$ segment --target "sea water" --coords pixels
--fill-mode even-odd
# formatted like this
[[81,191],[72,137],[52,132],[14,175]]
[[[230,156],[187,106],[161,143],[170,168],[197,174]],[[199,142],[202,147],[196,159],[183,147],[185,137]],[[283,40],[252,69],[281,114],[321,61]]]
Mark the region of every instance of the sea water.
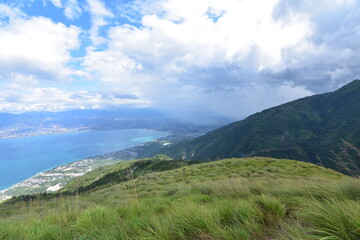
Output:
[[0,190],[5,189],[38,173],[56,166],[79,160],[99,154],[125,149],[139,144],[157,139],[166,136],[166,133],[144,129],[128,129],[124,130],[99,131],[95,132],[83,132],[53,135],[48,135],[16,138],[0,139]]

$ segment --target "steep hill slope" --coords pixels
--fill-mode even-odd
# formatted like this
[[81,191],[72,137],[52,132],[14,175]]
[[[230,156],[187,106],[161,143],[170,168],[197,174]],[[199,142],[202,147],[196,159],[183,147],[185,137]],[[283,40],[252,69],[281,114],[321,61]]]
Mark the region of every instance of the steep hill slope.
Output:
[[338,168],[335,163],[328,159],[333,157],[331,151],[338,152],[343,139],[357,146],[360,146],[360,80],[356,80],[334,92],[308,97],[274,107],[252,115],[245,119],[220,128],[198,138],[186,141],[163,149],[163,153],[174,158],[212,160],[232,157],[263,156],[292,159],[310,162],[322,162],[326,167]]

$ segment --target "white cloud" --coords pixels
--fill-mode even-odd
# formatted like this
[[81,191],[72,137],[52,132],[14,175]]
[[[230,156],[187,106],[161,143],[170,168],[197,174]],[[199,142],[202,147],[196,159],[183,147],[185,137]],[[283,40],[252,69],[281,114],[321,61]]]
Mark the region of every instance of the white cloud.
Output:
[[82,13],[82,10],[77,0],[68,0],[65,5],[64,14],[66,17],[72,20],[79,17]]
[[22,11],[17,8],[12,8],[7,5],[3,4],[0,3],[0,27],[8,23],[8,18],[11,22],[12,19],[20,17],[25,15]]
[[[215,1],[189,1],[170,0],[164,3],[165,17],[154,15],[148,15],[143,17],[144,28],[140,29],[124,26],[111,28],[110,37],[111,50],[120,51],[141,64],[144,62],[149,63],[155,60],[163,66],[169,64],[180,68],[191,66],[205,67],[214,64],[237,64],[241,67],[242,61],[254,53],[253,49],[257,49],[256,54],[259,59],[254,67],[264,67],[272,65],[281,60],[281,52],[283,48],[294,46],[308,37],[311,31],[306,16],[296,15],[290,16],[286,22],[272,20],[272,10],[276,4],[276,1],[242,1],[227,1],[229,4],[219,4]],[[219,19],[215,22],[206,14],[208,10],[224,12]],[[257,8],[262,5],[261,11]],[[188,5],[193,5],[190,10]]]
[[[360,31],[360,10],[358,1],[312,1],[272,0],[268,1],[254,0],[196,0],[163,0],[145,2],[138,12],[143,13],[142,26],[121,25],[110,28],[107,42],[108,50],[100,52],[89,48],[85,61],[85,67],[95,73],[97,78],[124,92],[136,92],[138,96],[142,96],[152,100],[153,105],[169,109],[173,108],[182,109],[192,108],[224,111],[241,113],[254,111],[290,100],[319,92],[330,91],[359,76],[360,68],[356,63],[360,61],[360,46],[357,42]],[[241,110],[229,107],[235,103]]]
[[89,11],[91,15],[92,25],[91,29],[90,30],[90,38],[92,42],[95,46],[99,45],[105,42],[105,39],[101,36],[99,34],[99,30],[104,26],[108,24],[107,20],[105,19],[113,17],[113,13],[109,10],[106,7],[104,3],[100,0],[87,0]]
[[358,1],[336,1],[330,2],[325,0],[317,1],[301,1],[295,2],[287,0],[283,0],[277,10],[277,17],[282,18],[294,12],[306,13],[312,25],[312,34],[308,41],[302,42],[295,47],[282,50],[282,62],[274,68],[268,69],[270,73],[266,77],[281,81],[291,81],[296,85],[305,86],[315,92],[320,92],[331,91],[348,82],[360,77],[360,66],[357,64],[360,60],[360,46],[357,41],[357,36],[360,29],[359,25],[360,19],[360,5]]
[[[205,0],[194,1],[182,0],[161,1],[162,7],[158,14],[145,15],[142,20],[143,28],[138,28],[128,25],[112,27],[109,31],[108,49],[104,51],[99,51],[89,48],[84,63],[88,71],[95,73],[97,78],[122,92],[130,92],[151,100],[154,105],[163,108],[174,108],[178,110],[182,108],[179,104],[185,109],[201,105],[201,109],[207,109],[214,112],[222,104],[229,107],[237,95],[246,94],[250,100],[252,93],[244,94],[252,89],[254,97],[257,93],[257,89],[245,87],[252,82],[256,84],[265,83],[267,87],[271,86],[262,80],[257,80],[256,74],[262,69],[274,67],[282,63],[282,51],[307,41],[313,31],[307,15],[295,14],[288,15],[286,19],[274,19],[272,13],[278,1],[246,0],[242,1],[230,0],[219,1]],[[287,86],[293,96],[285,99],[292,99],[311,94],[305,89]],[[271,91],[281,91],[282,85],[273,85]],[[271,101],[266,100],[260,101],[262,105],[269,102],[279,103],[279,100]],[[269,90],[266,96],[272,96]],[[228,109],[233,107],[221,108]]]
[[34,17],[30,18],[16,18],[0,28],[0,66],[7,72],[16,72],[41,75],[45,77],[57,79],[63,79],[74,73],[72,69],[66,66],[72,59],[70,55],[70,51],[79,47],[79,43],[78,36],[81,30],[74,26],[67,27],[61,23],[54,23],[49,19],[42,17]]
[[62,8],[63,7],[62,2],[61,0],[50,0],[48,1],[52,2],[53,5],[59,8]]
[[[26,79],[31,83],[30,76],[38,77],[39,73],[46,73],[49,78],[57,77],[61,78],[74,74],[85,76],[90,80],[97,81],[119,94],[132,94],[152,105],[170,111],[191,110],[242,115],[310,94],[333,90],[340,85],[352,80],[360,74],[360,46],[357,41],[360,34],[360,3],[354,0],[306,0],[302,1],[284,0],[141,0],[111,2],[106,6],[104,0],[84,0],[85,5],[75,0],[62,1],[54,0],[57,5],[64,7],[64,13],[69,20],[79,17],[83,11],[88,11],[91,17],[91,27],[88,33],[92,45],[87,47],[86,53],[77,72],[66,65],[73,60],[68,53],[79,45],[78,35],[80,30],[74,26],[69,27],[40,17],[27,18],[21,17],[11,9],[0,6],[0,24],[2,15],[12,16],[8,24],[6,19],[0,27],[0,64],[7,72],[6,77]],[[79,93],[75,94],[87,100],[99,98],[91,93]],[[26,82],[13,81],[13,87],[26,85]],[[14,43],[14,49],[5,47],[9,42]],[[27,29],[34,31],[39,38],[32,36]],[[39,83],[32,83],[41,89],[41,79]],[[11,75],[10,72],[18,72],[19,76]]]
[[3,91],[0,92],[0,112],[16,112],[39,111],[62,111],[74,109],[79,109],[80,105],[82,109],[92,109],[113,107],[117,107],[121,105],[129,105],[144,106],[148,105],[148,102],[144,100],[129,98],[121,98],[111,95],[102,93],[85,91],[69,92],[57,88],[33,87],[21,87],[21,85],[12,84],[8,84]]
[[6,87],[13,88],[23,89],[28,87],[32,87],[38,85],[40,83],[38,79],[36,79],[33,75],[27,74],[11,73],[5,77],[8,79],[11,79],[11,83],[7,84]]

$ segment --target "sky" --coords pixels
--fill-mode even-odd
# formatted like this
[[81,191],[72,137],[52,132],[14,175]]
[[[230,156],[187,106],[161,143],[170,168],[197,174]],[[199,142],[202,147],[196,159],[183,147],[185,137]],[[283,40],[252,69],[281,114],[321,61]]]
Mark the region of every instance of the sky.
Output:
[[151,107],[182,117],[191,117],[197,114],[207,116],[223,116],[239,118],[288,101],[315,94],[332,91],[351,81],[360,77],[360,1],[354,0],[115,0],[0,0],[0,112],[19,113],[29,111],[62,111],[74,109],[103,109],[124,107]]

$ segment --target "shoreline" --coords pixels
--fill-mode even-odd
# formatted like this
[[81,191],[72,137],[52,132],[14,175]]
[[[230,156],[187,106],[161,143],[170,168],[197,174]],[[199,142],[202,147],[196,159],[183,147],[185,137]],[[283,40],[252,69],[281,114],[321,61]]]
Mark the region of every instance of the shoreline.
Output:
[[[83,175],[96,168],[122,161],[122,159],[115,159],[108,156],[109,154],[120,151],[126,152],[135,147],[138,147],[144,144],[155,142],[162,138],[170,136],[172,132],[164,131],[165,136],[145,142],[139,143],[134,146],[99,154],[55,166],[49,168],[38,172],[32,176],[11,186],[0,191],[0,202],[8,199],[14,196],[33,194],[44,192],[55,192],[50,190],[56,186],[61,188],[73,178]],[[145,130],[149,130],[158,131],[152,129],[142,129]],[[123,159],[125,160],[129,160],[133,158],[129,156],[129,159]],[[120,130],[131,130],[129,129],[117,129]]]
[[23,134],[16,135],[16,134],[11,135],[7,136],[3,136],[4,133],[0,131],[0,140],[3,139],[21,138],[32,137],[40,136],[55,135],[68,134],[72,133],[85,132],[94,132],[99,130],[90,129],[86,129],[78,128],[76,129],[69,129],[66,131],[49,132],[37,133],[35,132],[31,133],[31,132]]

